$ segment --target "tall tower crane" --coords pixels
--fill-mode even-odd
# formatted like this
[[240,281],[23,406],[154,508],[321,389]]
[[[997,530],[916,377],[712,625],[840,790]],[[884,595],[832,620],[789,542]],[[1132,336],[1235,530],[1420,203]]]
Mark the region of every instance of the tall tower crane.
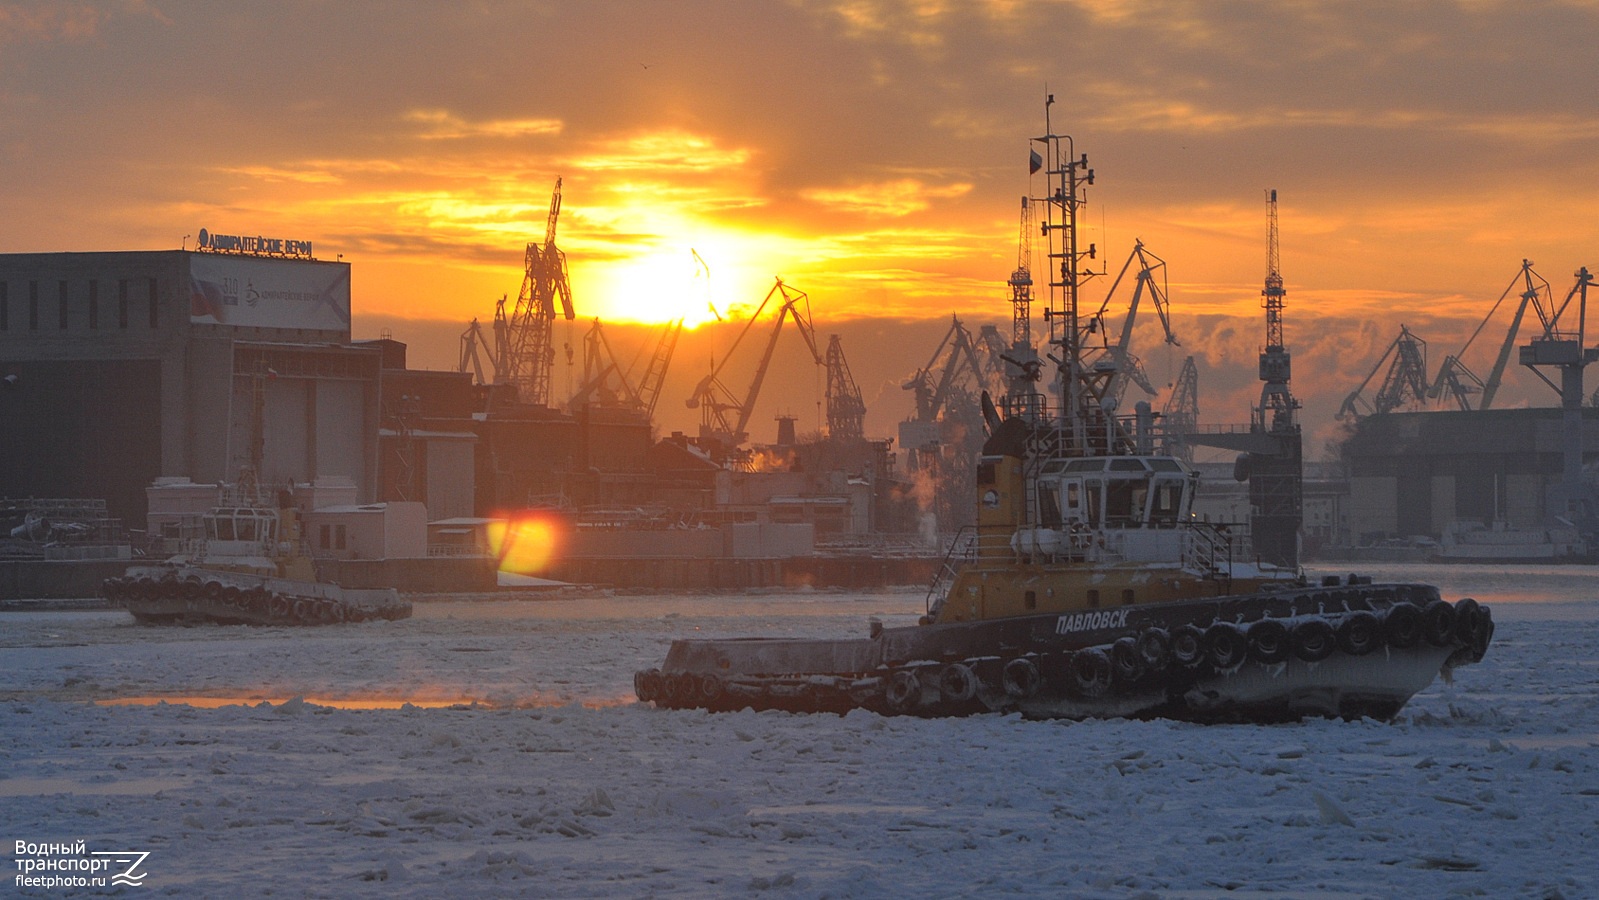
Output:
[[864,419],[866,408],[860,391],[851,373],[842,348],[840,335],[834,334],[830,338],[826,354],[827,387],[826,392],[826,411],[829,437],[835,440],[864,440]]
[[550,383],[555,360],[552,333],[558,299],[564,319],[572,320],[574,315],[565,254],[554,244],[561,204],[561,179],[557,178],[550,205],[544,244],[528,243],[525,255],[524,280],[514,308],[509,317],[504,316],[504,300],[497,311],[496,338],[503,337],[505,367],[496,366],[498,376],[515,387],[520,401],[533,406],[549,406],[551,398]]
[[1017,264],[1007,282],[1011,288],[1012,322],[1011,343],[996,357],[1004,363],[1005,388],[1003,401],[1007,414],[1020,416],[1031,421],[1041,416],[1044,398],[1034,385],[1042,379],[1042,364],[1032,340],[1031,320],[1033,235],[1037,227],[1030,199],[1023,195],[1019,219]]
[[1259,379],[1264,382],[1255,424],[1256,430],[1274,433],[1296,432],[1295,412],[1301,404],[1292,396],[1289,386],[1291,374],[1291,356],[1285,345],[1283,331],[1283,315],[1286,293],[1280,267],[1277,192],[1272,188],[1268,193],[1267,271],[1262,296],[1262,303],[1266,317],[1266,345],[1259,358]]

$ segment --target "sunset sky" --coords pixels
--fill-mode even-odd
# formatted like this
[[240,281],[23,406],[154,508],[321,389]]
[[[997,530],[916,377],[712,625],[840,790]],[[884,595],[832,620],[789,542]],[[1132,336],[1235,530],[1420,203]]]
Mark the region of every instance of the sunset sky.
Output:
[[[1137,238],[1167,261],[1179,351],[1139,339],[1153,377],[1168,381],[1187,352],[1200,357],[1204,422],[1245,421],[1257,388],[1266,187],[1279,190],[1287,336],[1316,456],[1336,408],[1404,324],[1429,341],[1433,364],[1457,350],[1527,258],[1562,293],[1579,265],[1598,269],[1599,3],[1475,2],[1352,3],[1062,2],[642,2],[458,3],[0,2],[0,252],[174,249],[200,230],[313,240],[318,257],[351,261],[357,337],[385,328],[412,344],[414,366],[453,368],[459,330],[520,286],[524,244],[542,240],[554,180],[564,179],[558,243],[567,253],[578,316],[621,325],[752,308],[778,276],[809,293],[819,332],[840,331],[882,437],[911,407],[900,382],[929,356],[953,312],[975,327],[1009,320],[1005,279],[1015,264],[1018,198],[1029,191],[1026,138],[1041,132],[1045,91],[1055,94],[1054,122],[1088,154],[1097,174],[1085,223],[1113,275]],[[689,387],[728,339],[725,325],[687,342],[673,374]],[[1550,406],[1554,395],[1522,372],[1505,400]],[[1467,363],[1484,375],[1508,321],[1484,332]],[[684,428],[689,413],[673,400],[663,425]]]

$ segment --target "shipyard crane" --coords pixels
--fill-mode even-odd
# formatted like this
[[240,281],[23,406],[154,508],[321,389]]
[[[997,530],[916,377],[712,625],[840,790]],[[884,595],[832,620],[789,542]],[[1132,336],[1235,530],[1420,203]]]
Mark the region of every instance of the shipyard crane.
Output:
[[[1339,419],[1356,419],[1368,415],[1382,415],[1404,406],[1407,402],[1424,403],[1429,394],[1426,359],[1426,342],[1412,334],[1402,323],[1400,333],[1390,344],[1371,371],[1355,390],[1346,396],[1337,413]],[[1368,400],[1365,396],[1366,389],[1380,371],[1386,373],[1376,393]]]
[[1108,310],[1123,279],[1137,262],[1134,292],[1116,344],[1108,344],[1093,366],[1108,371],[1110,377],[1103,396],[1117,399],[1118,406],[1129,383],[1135,384],[1152,397],[1158,393],[1148,378],[1139,359],[1131,353],[1130,347],[1142,297],[1147,293],[1163,326],[1165,343],[1172,346],[1181,346],[1171,328],[1166,286],[1164,261],[1147,250],[1140,240],[1135,240],[1135,246],[1117,276],[1095,316],[1098,330],[1108,338],[1108,327],[1104,324]]
[[840,335],[834,334],[830,338],[826,353],[827,388],[826,393],[826,411],[829,437],[835,440],[864,440],[864,419],[866,408],[860,391],[851,373],[843,351]]
[[584,339],[584,363],[583,378],[568,404],[574,409],[592,405],[642,410],[643,404],[638,394],[628,381],[614,354],[604,333],[602,322],[596,317]]
[[[808,307],[808,295],[785,285],[780,277],[775,283],[722,359],[698,385],[686,403],[688,407],[701,409],[701,442],[720,444],[723,450],[730,451],[748,440],[747,427],[785,321],[792,317],[816,364],[820,367],[825,363],[816,343]],[[740,345],[774,299],[778,297],[776,317],[752,382],[741,400],[721,381],[724,371]]]
[[1162,453],[1177,456],[1191,463],[1193,454],[1191,445],[1186,437],[1197,430],[1199,412],[1198,373],[1195,358],[1191,355],[1185,358],[1178,377],[1161,413],[1162,431]]
[[1017,264],[1008,281],[1012,291],[1012,347],[1032,347],[1030,309],[1032,298],[1032,235],[1036,226],[1029,198],[1023,195],[1021,202],[1018,245]]
[[555,358],[552,336],[557,301],[564,319],[572,320],[574,315],[565,254],[556,246],[555,239],[562,198],[561,179],[557,178],[551,200],[544,244],[529,242],[526,247],[523,283],[511,315],[505,316],[503,298],[496,314],[496,338],[503,341],[503,360],[497,360],[497,375],[515,387],[520,402],[534,406],[549,406],[551,397],[550,384]]
[[1263,384],[1260,407],[1257,412],[1255,430],[1272,433],[1286,433],[1299,431],[1294,415],[1300,404],[1290,391],[1291,356],[1284,343],[1283,320],[1286,292],[1280,264],[1277,192],[1272,188],[1268,193],[1267,273],[1262,293],[1262,303],[1266,319],[1266,345],[1259,358],[1259,377]]
[[[986,383],[982,365],[979,361],[977,349],[969,332],[957,317],[952,316],[952,324],[924,367],[920,368],[902,387],[914,393],[916,413],[915,420],[922,422],[934,422],[947,403],[961,376],[966,373],[980,387]],[[935,370],[940,372],[936,386],[931,379]],[[940,367],[940,359],[945,360]]]
[[647,418],[651,419],[662,389],[663,383],[683,327],[684,319],[681,317],[666,324],[656,343],[654,351],[639,384],[636,394],[642,409]]
[[[1476,409],[1488,410],[1491,406],[1499,388],[1527,310],[1530,306],[1537,310],[1552,308],[1552,287],[1533,270],[1531,261],[1523,259],[1521,268],[1458,353],[1446,357],[1427,393],[1429,398],[1441,400],[1445,398],[1452,399],[1461,411],[1472,410],[1471,394],[1481,394]],[[1520,299],[1488,379],[1479,379],[1461,360],[1495,314],[1513,292]]]
[[[493,380],[485,377],[485,371],[480,350],[487,342],[478,319],[474,318],[460,337],[460,353],[457,372],[465,374],[471,372],[474,376],[474,383],[479,386],[491,384]],[[498,361],[497,353],[490,358],[491,365]]]
[[[1560,503],[1551,511],[1592,532],[1596,500],[1593,489],[1583,480],[1583,371],[1586,366],[1599,361],[1599,349],[1585,347],[1587,293],[1594,277],[1584,266],[1575,273],[1575,283],[1558,307],[1550,294],[1533,298],[1532,303],[1542,326],[1542,333],[1520,348],[1519,361],[1559,394],[1562,401],[1562,477],[1556,497]],[[1559,368],[1561,381],[1558,385],[1540,371],[1540,367]],[[1567,316],[1574,308],[1576,323]]]

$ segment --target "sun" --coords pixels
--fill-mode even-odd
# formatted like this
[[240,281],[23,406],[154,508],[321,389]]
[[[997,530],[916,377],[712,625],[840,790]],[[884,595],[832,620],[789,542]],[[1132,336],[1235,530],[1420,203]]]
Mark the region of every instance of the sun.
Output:
[[692,328],[716,318],[711,279],[692,247],[679,250],[658,250],[613,262],[590,266],[585,274],[587,283],[583,286],[584,312],[608,322],[626,322],[658,324],[682,319],[685,327]]
[[700,228],[693,238],[680,241],[657,238],[638,253],[580,264],[573,257],[572,287],[582,315],[619,323],[660,324],[682,319],[686,329],[734,317],[738,309],[755,305],[782,272],[783,260],[792,261],[792,251],[778,235],[710,232]]

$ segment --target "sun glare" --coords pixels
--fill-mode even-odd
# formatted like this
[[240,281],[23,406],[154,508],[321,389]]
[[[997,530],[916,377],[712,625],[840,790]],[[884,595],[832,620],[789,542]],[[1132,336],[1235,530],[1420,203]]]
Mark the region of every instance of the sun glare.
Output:
[[737,316],[736,311],[759,302],[775,277],[784,274],[773,260],[782,259],[784,254],[770,246],[771,239],[761,236],[729,235],[699,235],[691,242],[674,243],[658,242],[642,253],[615,260],[583,265],[573,260],[573,290],[585,316],[596,316],[605,321],[656,324],[682,319],[686,329]]

